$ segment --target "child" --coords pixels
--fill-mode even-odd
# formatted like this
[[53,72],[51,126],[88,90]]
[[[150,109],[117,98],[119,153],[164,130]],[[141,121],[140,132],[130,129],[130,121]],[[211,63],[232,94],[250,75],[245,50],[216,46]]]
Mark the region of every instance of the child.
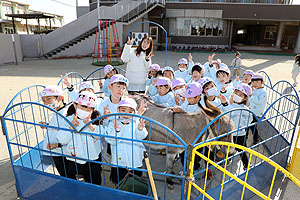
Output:
[[172,92],[171,91],[171,85],[170,87],[171,82],[169,78],[163,77],[161,77],[157,79],[156,85],[158,92],[158,94],[154,96],[150,96],[150,97],[154,102],[158,104],[162,104],[164,106],[169,107],[173,107],[173,100],[174,96]]
[[[88,182],[96,184],[101,185],[101,164],[96,163],[84,160],[82,159],[86,159],[94,161],[101,161],[101,144],[100,140],[93,135],[86,134],[82,133],[63,131],[56,137],[60,144],[67,147],[68,153],[71,157],[67,157],[69,164],[68,177],[75,179],[77,173],[83,175],[86,182]],[[70,126],[67,122],[66,124],[66,128],[73,129],[73,126],[78,130],[79,130],[87,124],[89,124],[84,131],[85,132],[97,133],[97,129],[89,122],[99,116],[99,112],[95,111],[96,103],[96,96],[93,92],[84,91],[80,93],[79,92],[78,96],[71,106],[68,108],[67,115],[67,119],[74,125]],[[51,147],[54,148],[55,146]]]
[[234,89],[232,81],[230,79],[230,73],[231,75],[229,68],[225,66],[223,66],[219,68],[216,73],[217,79],[218,79],[216,83],[217,91],[217,96],[219,96],[221,94],[225,96],[228,99]]
[[72,101],[76,100],[76,99],[78,95],[78,93],[82,92],[83,91],[89,91],[95,93],[94,86],[90,83],[86,82],[82,82],[79,86],[79,92],[77,92],[75,88],[73,86],[69,81],[67,74],[64,76],[61,75],[61,77],[63,80],[64,85],[66,85],[68,90],[68,92],[67,92],[71,100]]
[[126,70],[126,76],[130,82],[130,85],[128,86],[128,90],[131,94],[131,92],[136,92],[145,93],[146,87],[145,80],[146,82],[147,72],[151,64],[151,58],[153,55],[153,42],[151,37],[145,36],[141,41],[138,47],[134,49],[130,48],[132,47],[132,39],[128,38],[128,40],[127,44],[125,44],[121,57],[122,60],[127,63]]
[[[200,112],[204,111],[208,116],[216,117],[217,115],[221,114],[221,110],[212,105],[211,107],[212,109],[204,107],[200,104],[202,89],[201,85],[197,82],[194,82],[187,86],[184,96],[187,100],[179,107],[174,107],[173,110],[175,112],[186,112],[191,114]],[[194,169],[195,170],[196,170],[200,168],[200,157],[196,156],[195,160]],[[184,164],[184,152],[180,154],[182,165]],[[214,155],[211,151],[210,155],[210,159],[214,161]],[[206,148],[205,151],[205,155],[208,155],[208,148]],[[211,177],[211,170],[207,173],[209,173],[209,177]],[[197,151],[202,152],[202,148]]]
[[245,70],[243,74],[243,78],[244,79],[240,80],[238,75],[234,81],[233,80],[233,85],[234,87],[242,83],[248,84],[249,85],[251,84],[251,80],[254,73],[252,70]]
[[[143,153],[145,150],[143,143],[139,142],[134,142],[126,140],[111,138],[106,137],[105,140],[111,144],[112,152],[112,158],[111,163],[114,165],[122,166],[125,168],[112,167],[110,176],[110,180],[114,183],[117,184],[124,178],[128,171],[125,167],[134,168],[142,168],[143,164],[142,162],[143,158]],[[133,118],[130,116],[125,116],[119,115],[117,119],[111,122],[110,123],[107,129],[110,136],[142,140],[146,138],[148,134],[147,130],[145,128],[145,120],[141,119]],[[134,99],[128,98],[123,98],[118,105],[118,113],[126,113],[135,114],[137,111],[137,105]],[[134,175],[142,176],[142,171],[134,171]]]
[[172,104],[175,105],[179,106],[185,101],[185,97],[184,99],[183,95],[187,86],[186,87],[186,83],[183,78],[175,78],[172,82],[171,84],[174,95],[173,102]]
[[163,76],[162,72],[161,70],[157,71],[156,76],[156,77],[149,86],[147,90],[147,93],[145,93],[149,96],[155,96],[157,93],[157,88],[155,86],[158,79],[158,78]]
[[163,77],[166,77],[170,79],[171,82],[173,80],[175,76],[174,77],[174,72],[173,68],[172,68],[168,66],[167,66],[162,69]]
[[197,62],[197,64],[196,62],[192,68],[191,73],[192,71],[192,80],[190,80],[190,82],[188,84],[192,82],[198,82],[203,76],[205,72],[205,70],[204,66]]
[[295,87],[297,87],[298,82],[297,81],[297,77],[300,71],[300,54],[299,54],[297,55],[296,55],[294,59],[295,61],[295,63],[293,65],[292,74],[292,78],[294,82],[293,85]]
[[108,86],[110,82],[111,77],[116,74],[118,74],[117,70],[112,66],[110,65],[106,65],[104,68],[105,77],[104,78],[105,80],[103,84],[100,80],[99,83],[100,90],[101,88],[103,93],[104,93],[105,97],[109,97],[110,95],[111,94],[109,89]]
[[192,60],[192,57],[190,52],[189,57],[189,63],[185,58],[181,58],[178,62],[178,66],[179,70],[175,71],[174,75],[176,79],[177,78],[182,78],[186,81],[184,82],[188,82],[190,81],[192,77],[190,73],[191,69],[194,64]]
[[233,76],[238,77],[239,77],[239,72],[242,65],[242,62],[240,56],[242,55],[237,51],[235,55],[235,58],[232,60],[231,65],[233,68]]
[[113,75],[110,80],[110,85],[109,83],[108,87],[111,92],[111,95],[106,99],[103,100],[102,103],[97,106],[97,110],[100,112],[101,116],[104,115],[112,113],[117,113],[117,108],[118,104],[126,91],[126,89],[129,84],[129,82],[127,78],[120,74],[115,74],[117,75]]
[[156,92],[153,90],[154,91],[150,90],[156,87],[154,87],[149,89],[149,88],[152,84],[155,79],[157,78],[157,74],[159,73],[156,73],[160,70],[160,66],[157,64],[152,64],[150,67],[150,72],[149,70],[147,81],[146,79],[146,84],[148,87],[148,89],[146,93],[149,96],[155,95],[157,91]]
[[[216,98],[217,90],[216,85],[212,79],[208,77],[204,77],[199,80],[198,83],[200,83],[203,92],[201,93],[204,95],[202,99],[201,97],[201,104],[209,108],[210,108],[211,105],[212,104],[215,106],[220,109],[223,110],[223,107],[219,98],[217,96]],[[209,101],[211,104],[205,104],[207,103],[204,103]],[[206,98],[208,101],[205,101]]]
[[[254,89],[252,95],[250,99],[250,109],[255,113],[258,118],[261,118],[265,110],[265,109],[267,102],[267,97],[268,99],[267,93],[264,87],[263,86],[264,82],[264,78],[262,75],[258,74],[254,74],[252,78],[252,88]],[[246,131],[248,137],[248,134],[249,128],[252,130],[253,136],[253,143],[254,145],[258,143],[259,142],[257,125],[253,126],[250,126]],[[253,117],[253,121],[250,123],[256,123],[257,121],[255,117]]]
[[216,65],[213,64],[213,59],[215,55],[214,52],[213,54],[208,56],[208,63],[207,61],[204,65],[205,72],[204,75],[204,77],[210,77],[215,82],[217,81],[216,72],[217,72]]
[[[56,148],[49,151],[51,145],[59,143],[58,142],[56,138],[56,137],[60,130],[52,128],[47,128],[41,127],[44,129],[46,129],[46,133],[44,139],[43,145],[43,149],[47,151],[42,153],[47,156],[52,156],[55,166],[57,170],[61,177],[62,176],[66,177],[66,173],[68,170],[68,161],[64,156],[60,155],[66,153],[66,148],[61,146],[59,146]],[[50,85],[46,87],[39,93],[40,98],[41,97],[44,104],[60,113],[61,115],[65,116],[66,112],[65,104],[64,103],[63,98],[64,94],[61,88],[55,85]],[[57,127],[61,127],[63,123],[58,123],[61,121],[61,117],[59,115],[55,114],[54,114],[49,122],[49,126]],[[46,124],[45,122],[41,122],[41,124]],[[53,154],[54,152],[59,154]]]
[[[234,109],[243,108],[249,109],[246,105],[247,102],[252,93],[252,90],[250,86],[246,84],[242,83],[242,84],[236,86],[231,96],[228,104],[226,97],[225,98],[222,94],[220,99],[224,106],[224,110],[227,111]],[[234,123],[235,127],[235,129],[238,129],[242,127],[247,127],[252,120],[252,116],[249,112],[238,110],[230,113],[229,117],[231,117],[231,119]],[[243,146],[247,147],[246,142],[247,138],[246,137],[246,132],[245,128],[240,130],[233,133],[233,138],[235,143]],[[245,152],[240,155],[241,157],[244,169],[245,170],[247,169],[248,165],[248,158]],[[240,152],[243,150],[239,149],[235,149]]]

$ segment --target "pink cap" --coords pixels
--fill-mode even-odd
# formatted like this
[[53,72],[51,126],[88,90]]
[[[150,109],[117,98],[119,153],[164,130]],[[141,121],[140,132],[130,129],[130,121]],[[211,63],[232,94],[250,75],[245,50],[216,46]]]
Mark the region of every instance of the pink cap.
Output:
[[253,74],[251,80],[260,80],[264,81],[264,76],[260,74],[256,73],[257,74]]
[[150,70],[159,71],[160,70],[160,66],[157,64],[153,64],[151,65],[150,66]]
[[135,100],[131,98],[122,98],[120,102],[118,104],[118,108],[122,106],[133,108],[136,112],[137,106],[137,104]]
[[114,67],[110,65],[106,65],[104,68],[104,70],[105,76],[107,74],[114,69]]
[[235,89],[240,91],[244,93],[245,95],[250,96],[252,93],[252,88],[248,85],[243,83],[238,85],[235,87]]
[[214,61],[213,62],[214,65],[215,63],[219,65],[221,64],[221,61],[222,60],[218,59]]
[[94,90],[94,86],[90,83],[86,82],[82,82],[79,87],[79,92],[83,90],[84,89],[88,89],[89,88],[93,90]]
[[182,58],[178,61],[178,65],[181,64],[186,64],[187,66],[188,62],[187,59],[183,58]]
[[177,78],[173,79],[173,80],[171,84],[172,89],[178,86],[186,85],[186,83],[184,79],[182,78]]
[[56,85],[48,85],[50,86],[46,86],[39,94],[40,97],[49,96],[64,96],[63,90],[58,86]]
[[162,73],[164,73],[164,71],[172,71],[174,75],[174,69],[171,67],[167,66],[162,69]]
[[163,77],[159,77],[157,81],[155,86],[157,86],[170,85],[171,82],[169,78]]
[[229,73],[227,74],[231,74],[230,69],[226,66],[222,66],[216,71],[223,71]]
[[214,82],[213,79],[212,79],[209,77],[204,77],[200,79],[199,78],[198,82],[201,86],[203,90],[203,87],[206,83],[211,82],[215,83]]
[[202,89],[201,85],[197,82],[192,82],[192,83],[187,86],[189,87],[187,87],[185,92],[183,96],[189,98],[195,97],[201,95],[202,93]]
[[117,82],[121,82],[126,83],[126,86],[130,85],[129,84],[129,80],[122,75],[120,74],[116,74],[112,76],[110,82],[110,84],[117,83]]
[[245,70],[243,74],[244,76],[245,74],[253,76],[254,74],[255,73],[251,70]]
[[91,92],[86,91],[82,91],[84,92],[79,93],[75,101],[73,101],[81,105],[88,106],[86,107],[91,107],[95,108],[96,106],[96,100],[97,98],[95,94]]

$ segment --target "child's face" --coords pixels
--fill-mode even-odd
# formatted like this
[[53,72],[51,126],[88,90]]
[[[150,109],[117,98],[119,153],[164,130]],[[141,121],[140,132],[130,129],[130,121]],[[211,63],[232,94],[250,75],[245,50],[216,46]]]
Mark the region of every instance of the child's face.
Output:
[[189,103],[189,104],[193,105],[198,103],[200,101],[201,97],[200,94],[199,96],[187,98],[187,100]]
[[117,73],[116,72],[114,69],[112,70],[106,74],[107,78],[110,78]]
[[43,96],[42,99],[44,105],[53,104],[57,99],[58,101],[58,97],[54,96]]
[[[135,114],[135,110],[132,108],[125,106],[121,106],[118,108],[118,112],[120,113],[124,113]],[[129,116],[125,116],[121,115],[119,116],[123,117],[127,119],[131,119],[133,117]]]
[[82,89],[79,93],[85,91],[91,92],[94,93],[94,90],[90,88],[86,88]]
[[217,77],[220,83],[223,84],[224,84],[230,80],[230,75],[226,75],[228,74],[224,72],[220,72],[219,74],[218,72],[218,77]]
[[150,41],[148,39],[144,39],[141,46],[144,51],[148,49],[150,46]]
[[251,80],[252,76],[249,74],[244,74],[243,77],[242,82],[248,84],[252,81]]
[[238,54],[237,53],[236,58],[240,58],[240,55]]
[[94,110],[94,108],[85,106],[86,105],[75,104],[76,111],[78,109],[79,109],[89,112],[90,112],[91,115]]
[[252,81],[252,87],[255,88],[261,88],[263,84],[263,81],[261,80],[256,80]]
[[121,98],[124,94],[126,90],[126,85],[116,82],[118,83],[109,84],[109,89],[110,89],[112,94],[114,97]]
[[185,64],[180,64],[178,65],[179,69],[182,68],[183,69],[187,69],[187,65]]
[[234,90],[234,93],[238,96],[242,98],[242,102],[243,101],[245,100],[247,96],[242,92],[238,90]]
[[209,89],[214,87],[215,85],[211,82],[207,84],[206,84],[204,88],[203,89],[205,95],[208,95],[207,90],[209,90]]
[[192,79],[195,81],[197,81],[201,79],[202,75],[202,72],[201,74],[202,70],[201,69],[201,72],[195,71],[192,72]]
[[163,77],[167,77],[168,78],[172,81],[174,79],[174,75],[172,71],[166,70],[168,71],[164,71],[163,76]]
[[166,86],[162,85],[164,86],[157,86],[158,94],[161,96],[163,96],[168,93],[169,89],[170,91],[170,86]]
[[150,70],[150,76],[155,77],[157,72],[156,70]]
[[173,88],[173,91],[175,91],[182,88],[185,88],[185,85],[180,85],[182,86],[177,86]]

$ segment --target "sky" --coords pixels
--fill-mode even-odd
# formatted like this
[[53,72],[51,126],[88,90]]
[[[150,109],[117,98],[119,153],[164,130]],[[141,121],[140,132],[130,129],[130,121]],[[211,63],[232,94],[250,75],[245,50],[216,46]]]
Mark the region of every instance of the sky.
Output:
[[[66,24],[76,19],[76,0],[13,0],[22,3],[29,4],[30,6],[29,7],[30,9],[49,13],[56,14],[64,16],[64,24]],[[89,6],[89,0],[77,0],[78,2],[78,6]]]

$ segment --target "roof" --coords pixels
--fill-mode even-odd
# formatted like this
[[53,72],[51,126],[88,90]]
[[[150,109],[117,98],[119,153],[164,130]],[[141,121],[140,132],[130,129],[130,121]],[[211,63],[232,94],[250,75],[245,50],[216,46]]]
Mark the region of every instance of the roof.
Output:
[[17,18],[30,19],[46,18],[54,18],[54,16],[53,15],[49,15],[42,13],[34,13],[30,14],[6,14],[6,16],[11,17]]

